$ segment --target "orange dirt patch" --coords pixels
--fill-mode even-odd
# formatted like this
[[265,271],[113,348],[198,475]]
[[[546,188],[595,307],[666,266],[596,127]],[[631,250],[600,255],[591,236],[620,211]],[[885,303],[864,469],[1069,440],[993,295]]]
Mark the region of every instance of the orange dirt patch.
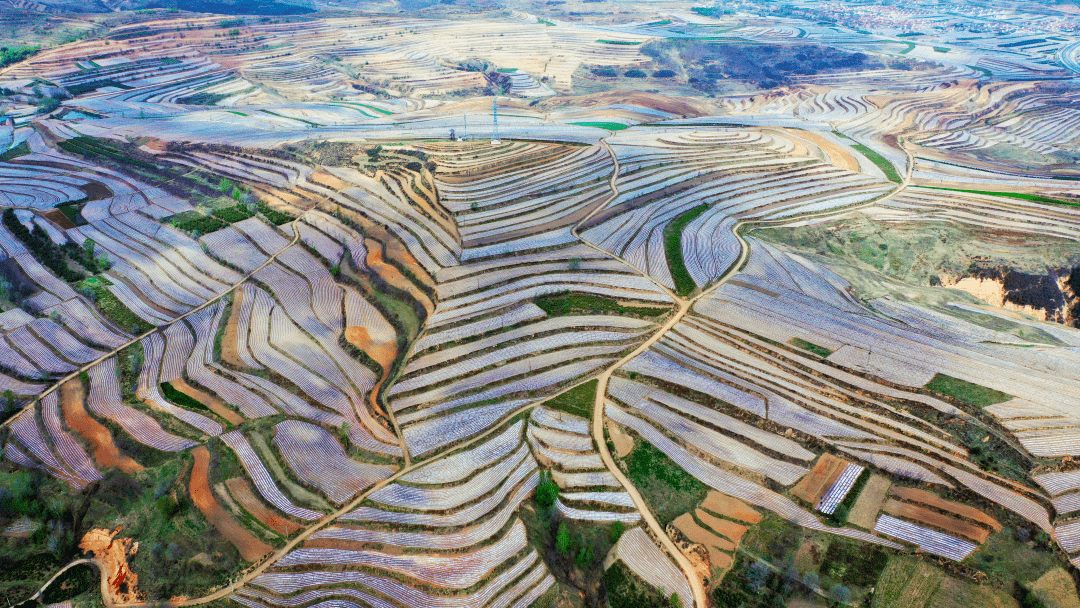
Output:
[[762,515],[743,501],[716,491],[710,491],[700,506],[716,514],[750,524],[756,524],[762,520]]
[[[434,313],[434,305],[430,300],[427,295],[408,279],[395,267],[383,260],[383,246],[381,242],[369,238],[364,241],[368,254],[365,262],[371,269],[390,285],[407,293],[423,305],[429,316]],[[412,256],[406,252],[398,252],[395,256],[412,272],[419,277],[426,276],[426,272]]]
[[990,533],[988,529],[948,515],[919,506],[890,499],[885,503],[884,512],[894,516],[910,520],[916,523],[924,524],[971,540],[981,544],[985,542]]
[[893,487],[892,495],[907,501],[920,503],[939,510],[946,511],[988,526],[995,531],[999,531],[1003,528],[996,519],[971,506],[946,500],[928,491],[913,488],[901,487]]
[[170,384],[179,391],[204,404],[216,414],[234,425],[242,423],[245,419],[239,414],[227,406],[224,401],[219,398],[215,395],[211,394],[187,384],[182,378],[171,380]]
[[209,450],[204,446],[199,446],[192,451],[194,462],[190,480],[189,489],[192,500],[207,519],[224,538],[237,547],[243,559],[250,562],[254,562],[271,553],[274,549],[257,538],[249,531],[245,529],[227,512],[216,501],[211,491],[208,481],[210,458]]
[[891,481],[884,477],[876,474],[870,477],[849,513],[848,522],[866,529],[873,529],[882,506],[887,498]]
[[130,474],[143,470],[143,466],[119,450],[109,429],[90,416],[84,407],[83,398],[83,383],[78,377],[66,382],[59,387],[62,411],[66,424],[71,430],[85,439],[90,446],[93,458],[100,467],[105,468],[113,467]]
[[823,151],[828,158],[828,162],[838,167],[855,172],[859,172],[859,166],[858,162],[852,154],[841,146],[807,130],[795,132],[785,129],[785,134],[801,138],[808,141],[817,146]]
[[[710,566],[723,568],[725,561],[729,566],[732,560],[728,553],[736,548],[734,544],[716,535],[697,524],[689,513],[684,513],[673,521],[672,525],[691,542],[696,544],[683,549],[683,553],[690,557],[691,549],[703,547],[707,550]],[[705,572],[703,576],[707,578],[711,572]],[[701,570],[700,566],[694,569]]]
[[537,105],[542,109],[549,109],[566,106],[572,106],[576,108],[585,108],[615,104],[631,104],[677,114],[687,118],[701,116],[712,113],[709,108],[684,98],[675,98],[653,93],[634,91],[610,91],[578,96],[563,96],[546,98]]
[[728,539],[736,545],[740,542],[742,537],[749,528],[733,521],[719,518],[708,513],[702,509],[698,509],[695,513],[700,521],[717,533]]
[[848,463],[841,459],[829,454],[822,454],[809,473],[800,480],[791,490],[791,494],[812,505],[816,505],[839,476]]
[[227,321],[225,332],[221,345],[221,359],[230,365],[239,368],[247,367],[240,359],[237,353],[238,340],[237,329],[243,297],[242,291],[236,290],[234,296],[231,313]]
[[108,588],[114,602],[125,603],[138,601],[137,587],[138,577],[129,567],[127,556],[134,556],[138,549],[138,542],[131,538],[115,539],[116,535],[124,529],[120,526],[111,531],[107,529],[93,529],[86,533],[78,545],[84,552],[92,554],[105,570]]
[[606,423],[608,434],[612,441],[617,453],[620,458],[626,457],[633,449],[633,438],[625,432],[619,425],[612,420],[608,419]]
[[380,422],[386,423],[387,414],[379,404],[378,399],[379,391],[387,380],[397,353],[397,346],[396,341],[391,341],[380,343],[373,340],[366,328],[359,326],[348,326],[345,332],[346,339],[352,344],[366,353],[382,366],[382,376],[369,392],[369,403],[373,412],[378,414]]
[[297,531],[301,528],[300,524],[290,521],[277,512],[267,507],[257,499],[246,479],[240,478],[226,480],[225,485],[233,498],[238,504],[259,521],[279,534],[287,536]]

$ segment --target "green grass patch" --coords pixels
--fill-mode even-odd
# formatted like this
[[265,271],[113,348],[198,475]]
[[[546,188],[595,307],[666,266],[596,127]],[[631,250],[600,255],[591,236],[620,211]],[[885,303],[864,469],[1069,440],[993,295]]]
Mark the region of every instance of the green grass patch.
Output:
[[792,346],[814,354],[820,357],[825,358],[832,354],[833,351],[800,338],[792,338],[789,342]]
[[607,605],[611,608],[672,608],[682,605],[675,595],[674,602],[671,596],[661,594],[660,591],[636,575],[623,561],[618,560],[603,574],[602,582],[606,593]]
[[939,187],[919,186],[920,188],[968,193],[1011,198],[1035,202],[1073,206],[1080,206],[1080,202],[1068,201],[1033,194],[1009,192],[1003,192],[961,189]]
[[58,205],[56,208],[75,225],[78,226],[88,224],[81,214],[81,209],[84,203],[75,202]]
[[32,152],[27,142],[24,141],[18,145],[8,150],[2,154],[0,154],[0,161],[8,161],[23,156],[28,155]]
[[902,183],[903,179],[892,164],[877,152],[870,148],[862,144],[853,144],[852,148],[873,162],[885,175],[889,180],[895,183]]
[[950,52],[951,49],[947,47],[933,46],[934,50],[939,53],[946,53]]
[[922,36],[925,34],[921,32],[906,32],[904,33],[898,34],[897,37],[903,38],[907,37],[911,37]]
[[207,234],[225,228],[228,224],[219,218],[212,216],[204,215],[198,212],[193,211],[178,214],[168,220],[171,224],[181,230],[192,233]]
[[989,69],[980,67],[972,66],[969,65],[968,67],[982,74],[988,78],[993,78],[993,73]]
[[980,408],[1010,400],[1013,396],[996,390],[946,375],[938,373],[923,387],[931,391],[951,397],[969,405]]
[[681,514],[692,511],[707,495],[708,487],[677,464],[660,450],[644,439],[637,438],[633,449],[624,460],[627,465],[627,475],[652,509],[661,526],[665,526]]
[[856,480],[852,487],[841,502],[829,517],[833,525],[838,526],[843,526],[847,521],[850,510],[854,505],[859,495],[872,475],[868,469],[864,469]]
[[599,128],[611,131],[619,131],[628,128],[628,125],[614,122],[577,122],[569,124],[580,126]]
[[42,594],[40,600],[44,604],[53,604],[68,600],[87,592],[92,592],[98,589],[99,576],[94,568],[88,564],[80,564],[68,569],[49,585]]
[[670,20],[662,20],[660,21],[652,22],[644,25],[648,26],[660,26],[669,25],[673,22]]
[[600,39],[595,42],[606,44],[619,45],[641,45],[643,42],[625,41],[620,41]]
[[294,219],[291,215],[272,208],[263,201],[259,201],[256,205],[258,211],[272,223],[277,226],[290,222]]
[[255,213],[242,204],[236,204],[236,205],[214,209],[212,212],[213,216],[230,223],[241,221],[253,217]]
[[598,380],[594,379],[578,386],[547,401],[543,405],[552,409],[560,410],[578,416],[591,419],[598,384]]
[[237,115],[245,117],[248,117],[249,115],[245,113],[233,110],[227,110],[227,112]]
[[534,303],[551,316],[564,316],[572,314],[594,314],[611,312],[621,314],[650,317],[660,316],[669,312],[669,308],[647,307],[630,307],[622,305],[615,299],[597,295],[576,293],[567,291],[541,296],[535,299]]
[[92,293],[96,305],[103,315],[116,325],[136,335],[149,331],[155,327],[136,315],[118,298],[105,287],[109,283],[101,277],[91,277],[81,282],[78,286]]
[[177,405],[191,409],[207,411],[211,411],[208,406],[175,388],[170,382],[164,382],[159,385],[165,398],[169,401]]
[[910,52],[914,49],[916,45],[912,43],[904,41],[890,41],[896,44],[905,45],[906,48],[900,51],[900,54],[906,54]]
[[187,105],[197,105],[212,106],[229,97],[229,95],[202,92],[198,92],[191,95],[176,99],[176,103]]
[[709,208],[709,204],[703,204],[681,214],[666,226],[664,232],[664,244],[667,263],[674,282],[676,292],[681,296],[685,297],[696,291],[697,285],[689,275],[682,257],[681,240],[682,231],[689,223],[701,215]]
[[820,574],[834,581],[838,581],[847,586],[869,587],[874,585],[888,564],[889,555],[885,550],[878,546],[837,537],[831,541],[820,566]]
[[260,111],[273,116],[285,119],[292,120],[306,124],[315,127],[321,126],[320,124],[307,120],[290,116],[287,116],[273,112],[273,111],[262,109]]
[[1033,39],[1017,41],[998,45],[999,48],[1010,48],[1028,46],[1033,46],[1047,42],[1046,38],[1036,38],[1038,39]]
[[134,167],[150,171],[156,174],[160,171],[158,167],[150,163],[145,162],[132,157],[131,153],[104,139],[85,136],[75,138],[59,142],[58,145],[67,152],[87,157],[114,161],[129,167]]
[[542,24],[546,26],[554,26],[556,25],[552,22],[539,18],[537,20],[538,24]]

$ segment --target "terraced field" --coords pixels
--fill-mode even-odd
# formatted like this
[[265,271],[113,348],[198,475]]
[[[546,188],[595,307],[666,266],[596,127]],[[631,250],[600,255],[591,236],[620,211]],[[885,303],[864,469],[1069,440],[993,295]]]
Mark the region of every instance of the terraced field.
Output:
[[[127,21],[0,68],[0,109],[14,118],[0,133],[0,584],[11,604],[111,605],[467,607],[791,605],[794,600],[875,606],[902,601],[1004,606],[1000,588],[1037,596],[1080,565],[1080,368],[1077,152],[1075,42],[1016,35],[1001,50],[937,49],[794,18],[670,11],[632,5],[637,21],[591,23],[512,11],[447,19],[355,13],[345,6],[309,17],[225,19],[193,13],[117,11]],[[866,51],[766,83],[700,81],[671,61],[703,40],[716,49],[805,46],[805,53]],[[93,574],[73,587],[63,566],[90,555]]]

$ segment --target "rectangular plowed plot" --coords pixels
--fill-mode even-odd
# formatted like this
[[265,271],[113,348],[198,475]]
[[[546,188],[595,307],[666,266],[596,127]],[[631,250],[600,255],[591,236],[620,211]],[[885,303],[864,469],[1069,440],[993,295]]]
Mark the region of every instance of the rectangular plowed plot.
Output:
[[671,524],[692,542],[704,545],[707,547],[715,547],[726,551],[730,551],[734,550],[735,546],[732,542],[720,537],[697,524],[689,513],[684,513],[674,520]]
[[888,496],[891,483],[889,479],[879,475],[872,475],[867,482],[851,510],[848,517],[848,522],[866,529],[873,529],[878,515]]
[[809,473],[790,490],[792,495],[812,505],[817,505],[828,489],[832,486],[848,464],[847,462],[829,454],[822,454]]
[[191,452],[194,459],[189,490],[192,501],[219,533],[237,548],[245,561],[255,562],[271,552],[273,548],[258,539],[218,504],[211,491],[208,480],[210,461],[210,451],[204,446],[199,446]]
[[288,536],[300,529],[300,525],[285,518],[279,513],[265,506],[255,495],[246,479],[240,478],[233,478],[226,481],[225,484],[232,498],[244,509],[260,522],[281,535]]
[[988,526],[995,531],[999,531],[1003,528],[997,520],[983,512],[971,506],[946,500],[930,492],[914,488],[900,487],[893,487],[891,494],[906,501],[919,503],[939,510],[946,511]]
[[726,538],[736,545],[738,545],[748,528],[745,526],[730,520],[723,519],[710,514],[702,509],[698,509],[695,513],[696,517],[703,523],[717,533]]
[[989,530],[985,528],[948,515],[945,515],[927,508],[891,499],[885,503],[884,512],[894,516],[941,530],[953,535],[965,538],[981,544],[985,542],[989,535]]
[[705,500],[701,503],[701,507],[716,514],[749,524],[755,524],[761,521],[762,517],[760,513],[741,500],[713,490],[708,493]]

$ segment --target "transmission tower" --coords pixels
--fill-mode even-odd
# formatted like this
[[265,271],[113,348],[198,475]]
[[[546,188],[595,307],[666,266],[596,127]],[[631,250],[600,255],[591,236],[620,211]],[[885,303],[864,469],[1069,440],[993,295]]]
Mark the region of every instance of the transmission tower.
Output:
[[498,131],[497,112],[497,97],[493,97],[492,105],[493,113],[493,130],[491,142],[492,145],[497,145],[501,143],[499,137]]

